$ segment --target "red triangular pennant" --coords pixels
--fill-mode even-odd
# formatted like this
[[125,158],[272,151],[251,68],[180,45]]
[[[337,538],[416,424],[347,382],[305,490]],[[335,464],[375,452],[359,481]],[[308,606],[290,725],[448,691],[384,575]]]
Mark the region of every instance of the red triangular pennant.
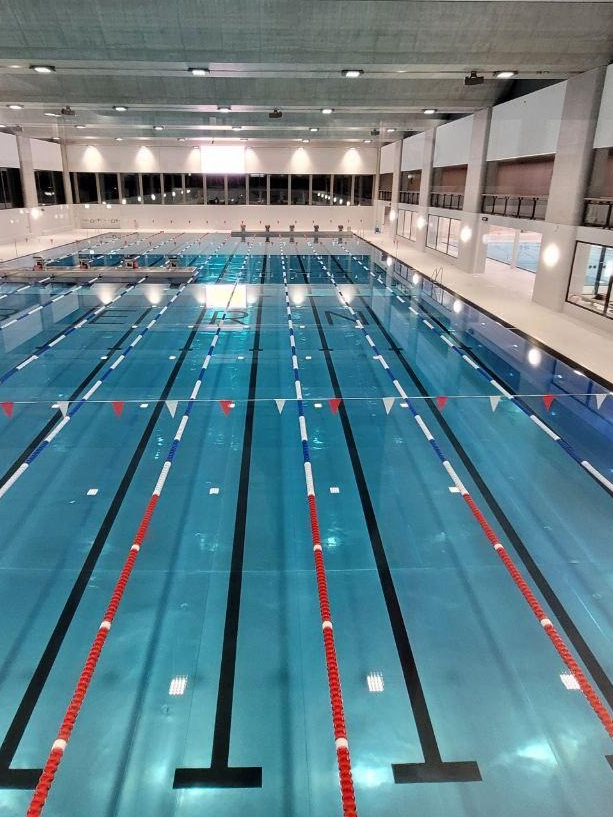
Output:
[[329,399],[328,403],[329,401],[330,408],[333,414],[337,414],[338,410],[339,407],[342,401],[340,398],[332,398],[334,399]]
[[542,400],[548,412],[556,396],[552,395],[543,395]]
[[10,401],[12,402],[3,402],[0,404],[3,410],[7,417],[12,417],[14,405],[14,402]]
[[124,406],[124,401],[111,401],[111,403],[113,410],[119,418],[122,414]]
[[233,401],[229,400],[220,400],[219,402],[222,409],[222,410],[227,417],[233,404]]
[[439,410],[442,410],[445,406],[447,402],[448,398],[447,396],[438,396],[436,399],[437,407],[438,405]]

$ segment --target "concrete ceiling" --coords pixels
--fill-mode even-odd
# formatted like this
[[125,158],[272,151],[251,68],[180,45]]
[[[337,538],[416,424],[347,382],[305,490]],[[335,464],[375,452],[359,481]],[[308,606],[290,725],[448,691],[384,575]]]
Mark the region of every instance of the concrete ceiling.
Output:
[[[241,126],[240,136],[255,139],[363,140],[379,129],[382,141],[426,128],[451,116],[463,115],[512,95],[514,86],[526,90],[609,62],[613,54],[613,3],[481,0],[243,0],[0,0],[0,122],[34,136],[81,141],[140,138],[238,138],[231,125]],[[485,84],[466,88],[462,79],[472,69],[485,75]],[[519,82],[494,78],[499,69],[517,69]],[[357,79],[345,79],[342,68],[361,68],[365,73]],[[36,74],[29,65],[51,65],[56,69],[49,75]],[[68,104],[75,112],[73,116],[48,117]],[[193,77],[189,67],[208,67],[209,76]],[[273,106],[284,112],[281,120],[267,117]],[[232,113],[218,113],[217,105],[232,105]],[[127,105],[126,113],[114,112],[113,105]],[[331,116],[320,113],[326,105],[335,109]],[[436,108],[436,116],[425,116],[423,109]],[[10,103],[24,105],[23,110],[9,110]]]

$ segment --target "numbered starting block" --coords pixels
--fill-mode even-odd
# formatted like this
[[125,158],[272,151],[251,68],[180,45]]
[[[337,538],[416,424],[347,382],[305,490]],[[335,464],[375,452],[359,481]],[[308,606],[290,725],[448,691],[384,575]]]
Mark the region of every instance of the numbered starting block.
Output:
[[45,270],[47,265],[47,261],[41,256],[35,256],[33,260],[33,269],[36,271],[40,271]]
[[174,255],[170,256],[167,262],[167,267],[171,269],[177,269],[179,266],[179,260],[178,256]]
[[91,256],[87,255],[88,256],[80,254],[78,258],[78,263],[79,269],[85,270],[89,270],[91,267]]
[[131,269],[139,269],[139,263],[137,257],[128,257],[124,259],[123,264],[124,268]]

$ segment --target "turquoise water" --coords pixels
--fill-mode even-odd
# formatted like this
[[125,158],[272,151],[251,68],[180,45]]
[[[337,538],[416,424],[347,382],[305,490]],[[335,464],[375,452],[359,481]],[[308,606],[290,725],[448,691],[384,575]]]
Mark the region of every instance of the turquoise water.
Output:
[[[533,411],[607,479],[613,478],[612,397],[596,405],[606,388],[541,349],[538,365],[527,362],[532,343],[466,305],[454,312],[454,298],[381,263],[380,253],[358,240],[282,243],[213,236],[159,235],[148,238],[109,235],[53,252],[68,267],[91,243],[98,266],[118,266],[126,253],[161,267],[170,253],[196,269],[197,279],[179,292],[180,284],[96,282],[79,289],[67,278],[30,286],[5,280],[0,286],[0,326],[60,294],[66,296],[0,331],[3,376],[33,354],[38,357],[0,383],[0,402],[13,403],[11,418],[0,412],[0,490],[62,418],[61,400],[73,409],[103,375],[103,383],[0,498],[0,585],[4,623],[0,635],[0,815],[23,815],[159,473],[234,283],[232,306],[44,811],[57,817],[238,815],[316,817],[341,814],[281,271],[286,261],[359,814],[374,817],[420,814],[424,817],[515,817],[519,814],[594,817],[608,813],[613,792],[612,743],[579,690],[567,688],[568,672],[400,399],[387,412],[382,398],[395,396],[389,379],[345,310],[317,257],[334,276],[385,358],[609,708],[613,705],[612,495],[522,411]],[[522,401],[489,402],[501,392],[439,337],[442,332]],[[110,367],[156,316],[156,321],[116,370]],[[87,322],[50,348],[46,345],[86,318]],[[330,398],[343,398],[338,414],[330,410]],[[540,395],[556,397],[548,412]],[[165,401],[179,400],[174,418]],[[450,397],[441,411],[434,397]]]

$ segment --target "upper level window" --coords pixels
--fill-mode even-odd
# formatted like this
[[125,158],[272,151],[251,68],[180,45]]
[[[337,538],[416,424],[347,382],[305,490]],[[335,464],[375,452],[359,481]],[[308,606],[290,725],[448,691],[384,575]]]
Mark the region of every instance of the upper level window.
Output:
[[66,202],[62,171],[34,170],[38,202],[41,205],[50,205],[65,204]]
[[335,175],[333,183],[333,204],[342,205],[351,204],[352,176],[350,175]]
[[226,205],[225,182],[225,177],[218,175],[207,175],[206,180],[206,188],[207,204]]
[[249,177],[249,204],[267,204],[267,178],[266,174],[251,174]]
[[327,174],[325,175],[321,174],[312,176],[312,205],[329,205],[331,202],[331,176]]
[[246,203],[246,176],[241,174],[233,174],[227,176],[228,192],[228,204],[233,205],[242,205]]
[[309,205],[309,184],[310,180],[308,175],[292,175],[290,179],[291,193],[291,203],[295,205]]
[[354,177],[354,186],[353,201],[355,205],[372,205],[373,185],[374,180],[372,175],[358,175]]
[[270,204],[288,204],[289,198],[289,178],[287,174],[270,174]]

